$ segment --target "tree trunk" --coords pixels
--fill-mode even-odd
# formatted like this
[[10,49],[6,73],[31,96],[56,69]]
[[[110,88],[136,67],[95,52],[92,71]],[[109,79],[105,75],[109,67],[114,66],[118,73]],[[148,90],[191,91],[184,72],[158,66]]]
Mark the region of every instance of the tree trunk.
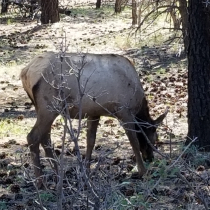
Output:
[[121,11],[121,1],[123,0],[116,0],[115,3],[115,13],[120,13]]
[[139,29],[141,29],[140,25],[142,20],[142,17],[143,9],[142,9],[145,3],[145,0],[143,0],[139,2],[138,9],[138,21]]
[[180,25],[181,23],[178,13],[177,15],[177,11],[173,8],[171,8],[169,13],[170,13],[171,18],[173,22],[173,26],[174,30],[180,29]]
[[101,6],[101,0],[97,0],[96,5],[96,9],[99,9]]
[[132,0],[132,25],[136,25],[137,23],[137,5],[136,0]]
[[187,0],[179,0],[179,11],[181,16],[182,30],[183,39],[185,51],[187,53],[189,43],[188,30],[188,13],[187,4]]
[[[206,5],[203,1],[193,0],[189,0],[189,5],[188,9],[189,13],[189,37],[188,60],[188,92],[189,96],[188,103],[188,137],[193,140],[196,136],[198,140],[194,143],[199,149],[203,149],[206,151],[210,151],[210,4]],[[190,142],[189,138],[186,143]]]
[[29,12],[31,16],[33,16],[34,10],[35,8],[36,10],[36,6],[37,0],[31,0],[30,3],[30,11]]
[[41,19],[41,23],[44,24],[59,22],[60,21],[58,7],[58,0],[41,0],[41,12],[42,10]]
[[1,7],[1,14],[9,12],[8,11],[8,7],[10,3],[9,4],[9,0],[2,0]]

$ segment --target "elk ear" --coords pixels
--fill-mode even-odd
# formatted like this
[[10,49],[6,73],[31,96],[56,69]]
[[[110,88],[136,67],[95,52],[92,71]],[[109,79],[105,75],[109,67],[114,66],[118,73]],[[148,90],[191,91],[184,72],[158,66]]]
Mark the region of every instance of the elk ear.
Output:
[[154,119],[154,124],[156,125],[160,125],[158,124],[162,123],[163,120],[166,116],[169,110],[168,111],[168,107],[167,107],[164,113],[161,115],[155,120]]

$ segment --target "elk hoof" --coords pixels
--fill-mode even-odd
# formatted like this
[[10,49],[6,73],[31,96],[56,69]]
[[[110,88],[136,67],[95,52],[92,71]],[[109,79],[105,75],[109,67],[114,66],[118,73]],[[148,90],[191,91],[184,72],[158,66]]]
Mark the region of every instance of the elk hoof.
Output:
[[144,167],[143,171],[141,168],[140,172],[133,172],[131,176],[132,179],[143,179],[141,178],[145,175],[143,174],[146,174],[147,171]]
[[131,174],[131,179],[142,179],[142,176],[144,175],[141,175],[137,172],[135,172]]

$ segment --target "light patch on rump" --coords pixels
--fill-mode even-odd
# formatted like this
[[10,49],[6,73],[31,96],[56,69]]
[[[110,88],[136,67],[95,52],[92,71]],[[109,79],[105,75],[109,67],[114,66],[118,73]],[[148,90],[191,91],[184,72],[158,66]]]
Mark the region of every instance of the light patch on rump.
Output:
[[50,63],[50,59],[53,54],[52,52],[47,52],[43,54],[34,58],[30,63],[29,65],[28,65],[21,71],[20,78],[22,80],[23,86],[25,90],[29,95],[34,102],[34,100],[32,90],[33,88],[37,83],[42,76],[43,71],[48,67]]

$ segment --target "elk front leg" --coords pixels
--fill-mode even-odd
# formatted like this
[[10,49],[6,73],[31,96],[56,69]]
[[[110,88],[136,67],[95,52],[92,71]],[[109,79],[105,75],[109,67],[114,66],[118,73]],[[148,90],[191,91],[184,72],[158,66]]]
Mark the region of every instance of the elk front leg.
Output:
[[141,177],[146,173],[146,169],[143,162],[140,152],[139,147],[140,149],[139,145],[138,138],[137,140],[136,133],[134,131],[130,131],[126,130],[126,133],[128,137],[133,150],[136,158],[136,162],[138,170],[139,176]]
[[123,114],[122,112],[120,117],[123,122],[123,126],[125,130],[127,136],[129,140],[133,150],[136,158],[136,162],[138,170],[139,176],[142,177],[146,172],[147,171],[144,165],[141,154],[140,153],[140,149],[139,142],[137,138],[137,136],[135,130],[135,126],[133,122],[133,119],[128,113],[124,112]]

